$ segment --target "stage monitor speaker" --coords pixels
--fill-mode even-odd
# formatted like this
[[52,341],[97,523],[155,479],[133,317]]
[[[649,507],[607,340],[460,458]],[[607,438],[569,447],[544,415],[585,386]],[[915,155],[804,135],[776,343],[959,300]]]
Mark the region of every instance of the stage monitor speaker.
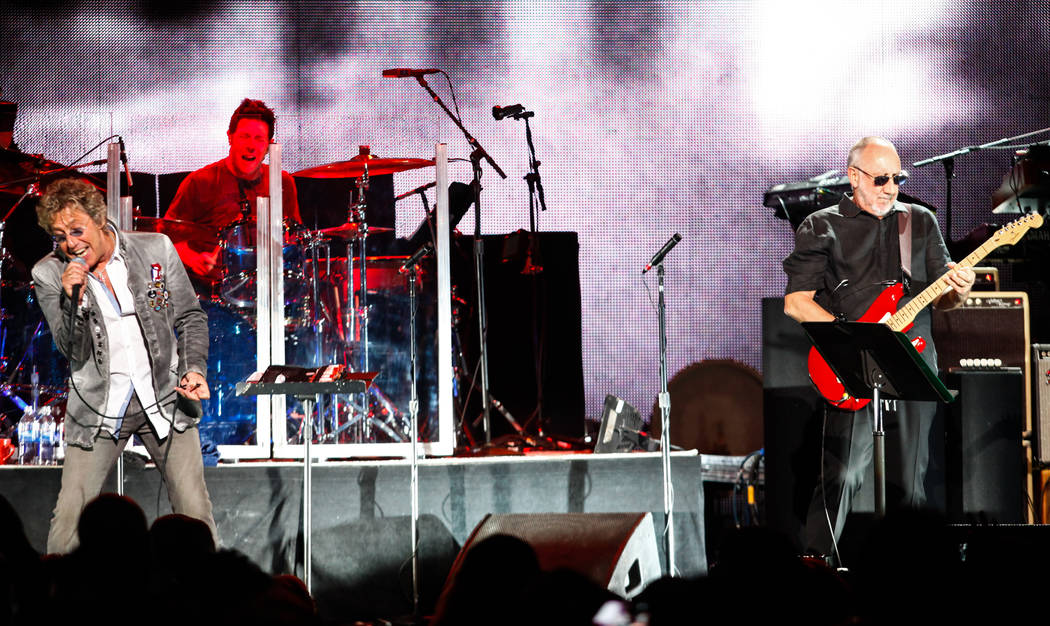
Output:
[[641,443],[641,439],[648,436],[642,431],[643,426],[641,417],[636,408],[618,397],[608,394],[605,399],[600,427],[593,452],[600,453],[629,452],[635,450],[644,449]]
[[1032,391],[1034,402],[1033,426],[1035,430],[1035,453],[1036,459],[1044,463],[1050,462],[1050,344],[1033,344],[1032,349],[1032,362],[1033,366],[1032,385]]
[[1020,371],[1014,368],[1008,371],[957,371],[949,374],[946,381],[949,388],[958,390],[959,394],[955,401],[947,406],[948,418],[945,422],[946,507],[949,520],[961,522],[975,516],[984,521],[999,523],[1023,523],[1026,518],[1026,457],[1022,439],[1022,425],[1024,389]]
[[575,571],[625,598],[632,598],[643,590],[647,584],[662,576],[652,515],[648,513],[552,513],[530,514],[490,514],[483,518],[467,540],[452,566],[445,586],[446,592],[454,581],[465,556],[474,544],[494,535],[509,535],[527,542],[536,553],[541,569],[548,571],[563,568]]

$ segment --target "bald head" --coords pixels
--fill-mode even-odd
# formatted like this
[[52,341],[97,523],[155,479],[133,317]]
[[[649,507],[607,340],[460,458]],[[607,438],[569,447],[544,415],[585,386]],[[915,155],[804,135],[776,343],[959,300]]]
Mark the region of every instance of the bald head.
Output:
[[[880,218],[888,214],[897,198],[899,188],[893,177],[901,173],[901,162],[896,150],[892,143],[882,137],[865,137],[856,143],[850,150],[847,163],[848,167],[848,175],[853,192],[853,201],[863,210]],[[888,181],[882,185],[875,185],[875,177],[888,176]]]
[[877,146],[883,148],[887,148],[897,155],[895,147],[891,142],[884,138],[876,136],[869,136],[861,139],[850,149],[847,161],[847,167],[854,167],[863,152],[870,146]]

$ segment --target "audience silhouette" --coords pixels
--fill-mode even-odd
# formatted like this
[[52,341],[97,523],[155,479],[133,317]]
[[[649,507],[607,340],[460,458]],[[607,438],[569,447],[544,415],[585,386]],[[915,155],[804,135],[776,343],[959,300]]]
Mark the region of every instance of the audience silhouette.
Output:
[[[551,625],[658,626],[698,623],[856,625],[1011,622],[1027,616],[1041,586],[1040,569],[1050,558],[1050,548],[1037,527],[1006,529],[987,526],[953,527],[936,511],[899,509],[877,522],[848,570],[834,570],[820,560],[799,556],[788,537],[766,528],[742,528],[727,533],[707,576],[696,578],[665,577],[652,583],[631,603],[584,576],[569,570],[543,571],[531,546],[517,538],[498,534],[476,543],[464,556],[446,587],[429,622],[432,626],[510,625],[539,624]],[[36,554],[12,505],[0,495],[0,624],[38,624],[85,618],[112,619],[114,615],[145,616],[161,624],[364,624],[368,622],[322,620],[303,582],[293,575],[269,575],[246,556],[231,549],[216,550],[209,528],[201,521],[180,515],[161,516],[148,528],[143,510],[129,498],[104,493],[86,506],[78,523],[80,546],[67,556]]]

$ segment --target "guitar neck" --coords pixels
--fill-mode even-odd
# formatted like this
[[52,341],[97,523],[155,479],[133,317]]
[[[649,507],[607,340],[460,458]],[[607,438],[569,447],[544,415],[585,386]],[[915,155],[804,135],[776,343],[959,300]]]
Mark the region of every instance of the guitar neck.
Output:
[[[924,308],[936,300],[942,293],[951,288],[947,279],[948,273],[945,273],[910,301],[888,320],[887,325],[896,332],[902,332]],[[994,238],[987,241],[959,262],[957,266],[966,267],[972,267],[982,260],[992,251],[1000,245],[994,242]]]

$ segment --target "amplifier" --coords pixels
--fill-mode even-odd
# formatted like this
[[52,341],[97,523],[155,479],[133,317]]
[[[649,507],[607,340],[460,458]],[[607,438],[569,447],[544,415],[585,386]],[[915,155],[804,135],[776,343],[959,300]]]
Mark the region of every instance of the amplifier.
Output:
[[1033,424],[1036,436],[1036,446],[1035,450],[1036,458],[1044,463],[1050,462],[1050,344],[1033,344],[1032,349],[1032,360],[1033,372],[1032,376],[1033,412]]
[[[1026,390],[1030,385],[1030,364],[1028,295],[1024,292],[975,292],[959,307],[948,311],[932,310],[932,331],[938,355],[938,369],[943,372],[963,370],[986,370],[1017,366],[1022,369]],[[1030,411],[1026,411],[1025,429],[1030,431],[1032,425]],[[1026,405],[1031,405],[1030,389],[1026,395]]]
[[972,290],[984,292],[989,291],[999,291],[999,281],[998,268],[994,267],[974,267],[975,277],[975,281]]
[[[1028,295],[1024,292],[972,292],[966,301],[955,309],[944,311],[933,309],[932,314],[932,332],[938,355],[938,367],[941,372],[980,371],[1001,371],[1008,367],[1021,368],[1024,388],[1023,409],[1023,440],[1027,443],[1031,441],[1033,433],[1031,383],[1029,316]],[[1029,498],[1033,496],[1031,469],[1031,447],[1025,446]]]

